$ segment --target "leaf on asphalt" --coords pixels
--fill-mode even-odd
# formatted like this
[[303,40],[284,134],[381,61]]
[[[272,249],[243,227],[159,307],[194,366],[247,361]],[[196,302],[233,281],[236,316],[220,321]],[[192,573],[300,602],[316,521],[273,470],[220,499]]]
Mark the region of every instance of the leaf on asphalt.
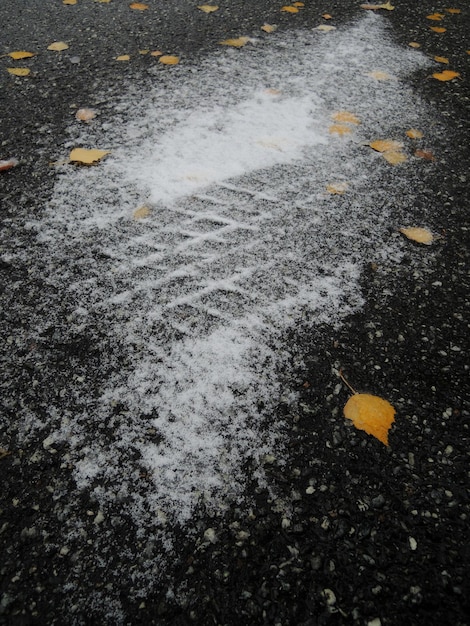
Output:
[[84,165],[91,165],[100,161],[104,157],[108,154],[110,154],[110,151],[95,149],[74,148],[70,153],[69,158],[70,162],[72,162]]
[[409,46],[416,49],[421,47],[421,44],[417,42],[413,41],[408,43]]
[[143,219],[149,216],[151,212],[150,208],[146,205],[143,205],[135,210],[133,213],[133,217],[136,221],[137,220]]
[[376,70],[371,72],[367,72],[366,75],[378,81],[382,81],[391,80],[394,78],[389,74],[383,71],[379,70]]
[[350,398],[344,407],[343,412],[345,417],[351,420],[355,427],[375,437],[385,445],[388,446],[388,433],[395,420],[395,409],[388,401],[378,396],[365,393],[354,393]]
[[434,32],[442,34],[442,33],[446,32],[447,29],[443,27],[430,27],[430,30],[434,31]]
[[51,44],[47,47],[47,50],[56,51],[60,51],[58,52],[65,50],[69,48],[68,44],[62,41],[58,41]]
[[94,0],[95,2],[102,3],[109,3],[112,1],[110,0]]
[[261,30],[262,30],[267,33],[272,33],[276,31],[278,27],[277,25],[272,25],[265,23],[262,27],[261,25]]
[[412,128],[412,129],[407,130],[406,133],[407,136],[412,139],[419,139],[423,137],[423,133],[420,130]]
[[93,109],[87,108],[80,108],[82,109],[78,109],[75,115],[76,119],[80,121],[88,122],[96,117],[96,113]]
[[332,19],[332,16],[330,14],[326,13],[322,15],[322,19],[323,18],[327,20]]
[[434,238],[433,234],[428,229],[419,227],[408,227],[406,228],[400,228],[399,232],[409,239],[418,243],[429,245],[433,242]]
[[115,60],[120,61],[129,61],[130,59],[130,55],[126,54],[122,55],[120,55],[115,58]]
[[63,0],[63,4],[66,5],[75,5],[77,4],[77,0]]
[[130,4],[129,7],[134,10],[138,10],[143,11],[148,9],[150,7],[147,4],[138,2],[134,2]]
[[386,2],[388,3],[380,4],[362,4],[361,3],[360,8],[368,10],[381,10],[381,9],[390,11],[395,9],[394,5],[393,7],[390,2]]
[[318,26],[313,30],[317,30],[321,32],[329,32],[337,29],[336,28],[336,27],[329,25],[327,25],[323,24]]
[[305,3],[304,2],[296,1],[297,2],[293,2],[293,6],[301,8],[305,6]]
[[428,150],[418,149],[415,152],[415,156],[421,158],[425,160],[433,161],[436,159],[435,158],[432,152]]
[[208,14],[216,11],[219,9],[219,6],[215,5],[199,5],[197,8],[201,11]]
[[450,70],[444,70],[443,72],[439,72],[435,73],[432,74],[433,78],[434,78],[442,82],[445,82],[451,80],[460,76],[460,73]]
[[10,158],[12,159],[4,160],[0,160],[0,171],[5,171],[11,169],[16,166],[17,166],[19,162],[16,158]]
[[159,51],[161,50],[156,50],[151,52],[150,51],[150,56],[154,57],[158,57],[163,56],[163,52]]
[[352,131],[351,127],[345,124],[339,123],[335,124],[334,124],[329,127],[329,133],[332,134],[336,134],[341,136],[346,135],[352,133]]
[[445,14],[440,13],[436,12],[432,14],[426,16],[427,18],[428,19],[434,21],[440,21],[444,19],[445,15]]
[[439,56],[434,56],[434,61],[444,64],[449,64],[449,59],[445,57]]
[[138,51],[140,55],[145,55],[149,54],[150,50],[148,49],[141,49]]
[[360,124],[360,120],[355,114],[348,111],[339,111],[332,114],[332,119],[337,122],[343,123],[347,123],[356,125]]
[[335,195],[342,195],[347,191],[348,187],[348,183],[346,182],[334,182],[336,183],[332,183],[328,184],[326,188],[329,193]]
[[14,68],[8,67],[10,68],[6,68],[9,73],[16,76],[22,77],[27,76],[30,74],[31,70],[28,68]]
[[240,48],[244,46],[250,41],[251,41],[250,37],[244,36],[240,36],[242,37],[227,39],[219,42],[219,44],[237,48]]
[[291,5],[287,5],[280,8],[281,12],[296,13],[300,12],[299,11],[299,8],[295,6]]
[[180,59],[178,56],[172,55],[162,55],[158,58],[159,62],[165,65],[176,65],[179,63]]
[[368,144],[372,149],[381,153],[392,151],[397,151],[403,148],[403,144],[395,140],[384,139],[386,140],[374,140]]
[[9,57],[15,60],[19,60],[32,57],[36,54],[31,52],[25,51],[14,51],[9,53],[8,54]]
[[461,13],[461,9],[455,8],[448,8],[444,9],[447,13],[452,14],[459,14]]

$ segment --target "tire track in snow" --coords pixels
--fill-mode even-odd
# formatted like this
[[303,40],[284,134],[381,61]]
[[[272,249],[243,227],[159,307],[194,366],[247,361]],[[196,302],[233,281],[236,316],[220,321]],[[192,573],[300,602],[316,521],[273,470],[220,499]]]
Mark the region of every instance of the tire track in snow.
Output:
[[[362,264],[372,259],[390,263],[400,258],[400,244],[388,234],[395,200],[403,206],[412,176],[406,163],[395,170],[361,143],[374,138],[394,136],[424,122],[426,111],[402,80],[427,62],[418,52],[399,49],[390,42],[379,18],[370,15],[354,25],[325,35],[306,31],[281,36],[238,51],[224,51],[196,67],[178,67],[142,94],[135,85],[116,107],[116,118],[88,128],[74,127],[73,145],[95,145],[112,149],[112,156],[95,168],[81,170],[67,166],[59,180],[45,220],[34,226],[60,272],[49,279],[79,302],[72,322],[81,329],[99,318],[110,337],[117,336],[126,346],[125,362],[116,362],[116,370],[98,404],[79,418],[56,424],[55,438],[66,439],[76,462],[76,484],[88,490],[101,483],[99,495],[108,504],[114,497],[113,485],[125,483],[139,515],[148,507],[162,520],[188,521],[200,499],[217,509],[229,499],[242,497],[244,481],[240,469],[246,461],[256,463],[259,482],[264,483],[262,460],[267,453],[283,458],[282,425],[273,423],[270,413],[283,391],[276,371],[288,365],[289,354],[281,339],[283,332],[308,310],[318,323],[336,324],[363,304],[358,286]],[[350,137],[336,137],[328,133],[332,112],[349,109],[362,120]],[[350,189],[343,197],[325,193],[328,182],[347,181]],[[138,464],[143,464],[154,486],[149,492],[138,488]],[[380,188],[383,175],[396,177],[394,198]],[[105,422],[113,425],[113,444],[104,441],[98,426]],[[132,212],[144,202],[151,208],[149,217],[135,221]],[[387,71],[394,78],[380,83],[366,74],[373,70]],[[125,407],[125,421],[113,418],[117,405]],[[130,448],[139,452],[140,461],[131,460],[124,451]]]

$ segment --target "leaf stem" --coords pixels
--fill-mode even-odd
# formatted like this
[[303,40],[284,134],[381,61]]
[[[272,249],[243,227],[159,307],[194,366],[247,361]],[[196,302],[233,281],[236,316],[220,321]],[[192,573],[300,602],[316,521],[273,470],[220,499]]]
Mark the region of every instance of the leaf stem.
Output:
[[350,390],[353,394],[357,394],[358,393],[350,384],[346,379],[343,374],[341,368],[338,372],[338,374],[342,381]]

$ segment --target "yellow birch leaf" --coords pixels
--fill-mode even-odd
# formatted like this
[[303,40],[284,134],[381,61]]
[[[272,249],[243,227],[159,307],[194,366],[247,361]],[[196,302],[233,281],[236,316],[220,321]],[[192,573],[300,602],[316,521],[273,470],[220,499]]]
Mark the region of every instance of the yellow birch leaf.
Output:
[[379,10],[381,9],[386,10],[390,10],[388,11],[394,10],[395,6],[392,6],[390,2],[386,2],[388,3],[380,4],[362,4],[361,3],[360,8],[370,10]]
[[406,161],[408,159],[407,158],[406,154],[400,151],[387,151],[382,153],[383,158],[388,162],[393,165],[397,165]]
[[134,2],[130,4],[129,7],[134,10],[138,10],[143,11],[148,9],[149,7],[149,5],[142,3],[138,2]]
[[151,212],[150,208],[146,205],[143,205],[135,210],[133,214],[133,219],[138,220],[143,219],[149,216]]
[[346,182],[337,182],[329,184],[328,184],[326,188],[328,192],[334,195],[342,195],[347,191],[348,187],[348,183]]
[[370,72],[366,73],[366,75],[378,81],[382,81],[391,80],[393,77],[387,73],[379,70],[377,70]]
[[281,12],[296,13],[300,12],[299,11],[299,8],[296,7],[291,5],[287,5],[280,8]]
[[436,12],[432,14],[426,16],[427,18],[428,19],[434,21],[440,21],[444,19],[445,15],[445,14],[440,13]]
[[369,143],[369,146],[374,150],[379,152],[384,153],[388,151],[398,151],[403,148],[403,144],[397,141],[385,139],[386,140],[376,140]]
[[439,56],[435,56],[433,57],[435,61],[441,63],[445,64],[449,64],[449,59],[445,57]]
[[327,20],[332,19],[332,16],[330,14],[326,13],[322,15],[323,18]]
[[95,2],[102,3],[109,3],[112,1],[110,0],[94,0]]
[[118,56],[116,58],[117,61],[129,61],[130,59],[130,55],[126,54]]
[[28,68],[12,68],[8,67],[10,68],[6,68],[9,73],[16,76],[22,77],[27,76],[30,74],[31,70]]
[[162,52],[159,50],[155,50],[150,53],[150,56],[154,57],[158,57],[163,56],[163,52]]
[[461,13],[461,9],[455,8],[447,8],[444,10],[450,14],[459,14]]
[[215,5],[199,5],[197,8],[203,12],[206,13],[211,13],[217,11],[219,8],[219,6]]
[[336,134],[341,136],[344,135],[352,133],[352,131],[351,127],[346,125],[347,124],[343,124],[337,123],[339,124],[334,124],[329,127],[329,133],[332,134]]
[[80,164],[89,165],[99,162],[105,156],[110,153],[110,151],[95,149],[91,149],[75,148],[70,152],[69,159],[72,162]]
[[431,30],[437,33],[441,34],[445,32],[446,32],[447,29],[443,27],[430,27],[430,31]]
[[64,42],[60,41],[50,44],[47,48],[47,50],[56,51],[62,51],[67,49],[70,47]]
[[305,6],[304,2],[296,1],[297,2],[293,2],[292,6],[293,6],[301,8]]
[[175,65],[179,63],[180,59],[178,56],[172,55],[163,55],[158,58],[159,62],[165,65]]
[[375,437],[385,445],[388,446],[388,433],[391,426],[395,420],[395,409],[388,401],[374,395],[363,393],[355,393],[348,401],[344,407],[343,412],[345,417],[351,420],[356,428],[365,432]]
[[262,27],[261,25],[261,30],[262,30],[267,33],[272,33],[276,31],[278,27],[277,25],[273,25],[267,24],[265,23]]
[[25,51],[14,51],[8,54],[9,57],[15,60],[19,60],[32,57],[36,54],[31,52]]
[[358,125],[360,122],[359,118],[354,114],[348,111],[339,111],[332,114],[332,119],[337,122],[341,122]]
[[140,55],[145,55],[149,54],[150,50],[148,49],[142,49],[138,51]]
[[442,82],[445,82],[451,80],[460,76],[460,73],[454,71],[448,70],[443,70],[445,71],[438,73],[440,72],[434,73],[432,74],[433,78],[434,78]]
[[419,139],[423,137],[423,133],[421,131],[412,128],[412,129],[407,130],[406,133],[407,136],[412,139]]
[[246,36],[242,36],[240,37],[227,39],[219,42],[219,44],[233,47],[238,48],[240,48],[246,45],[250,40],[250,38]]
[[96,117],[96,112],[92,109],[86,108],[82,108],[77,110],[75,116],[77,120],[82,121],[88,122]]
[[421,47],[421,44],[417,42],[413,41],[408,43],[409,46],[416,49]]
[[63,0],[63,4],[66,5],[75,5],[77,4],[77,0]]
[[433,242],[434,238],[433,234],[427,229],[419,227],[411,227],[407,228],[400,228],[399,232],[406,236],[409,239],[422,244],[429,245]]
[[329,25],[328,25],[323,24],[318,26],[313,30],[317,30],[321,32],[329,32],[336,29],[336,27]]

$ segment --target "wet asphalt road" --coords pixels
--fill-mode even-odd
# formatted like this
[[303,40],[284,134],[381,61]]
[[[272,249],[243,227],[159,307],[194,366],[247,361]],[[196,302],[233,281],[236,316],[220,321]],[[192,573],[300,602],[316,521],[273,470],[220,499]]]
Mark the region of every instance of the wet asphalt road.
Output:
[[[292,473],[273,467],[272,478],[297,506],[290,528],[281,528],[279,513],[267,494],[255,492],[257,516],[249,520],[236,508],[223,520],[201,520],[201,527],[217,525],[218,543],[181,539],[182,562],[176,564],[170,580],[143,599],[132,598],[130,578],[121,582],[105,576],[124,608],[124,623],[133,624],[383,624],[468,624],[469,501],[468,484],[469,391],[468,342],[469,329],[468,224],[468,9],[460,1],[454,5],[463,13],[446,16],[447,33],[434,34],[425,16],[443,8],[432,2],[398,3],[396,9],[386,13],[398,43],[420,42],[422,51],[447,57],[462,79],[440,84],[420,72],[412,78],[418,94],[434,108],[449,132],[423,179],[422,209],[433,206],[435,225],[442,234],[439,263],[417,277],[408,271],[406,261],[392,273],[384,274],[371,267],[362,280],[367,306],[339,330],[321,329],[314,335],[292,331],[291,341],[307,364],[290,384],[302,397],[292,428]],[[2,494],[0,528],[1,624],[114,623],[92,600],[104,577],[96,564],[93,543],[79,555],[84,562],[83,595],[91,598],[89,607],[74,608],[62,585],[69,573],[65,556],[50,549],[61,518],[48,486],[67,488],[67,478],[58,458],[43,453],[41,437],[22,446],[23,436],[15,427],[15,410],[26,403],[38,412],[78,359],[106,375],[105,361],[91,340],[80,345],[62,345],[52,336],[43,353],[49,369],[44,373],[40,392],[31,393],[27,342],[12,342],[10,337],[29,336],[47,285],[37,268],[19,267],[7,262],[12,245],[29,247],[31,234],[23,227],[30,214],[40,211],[52,188],[54,175],[49,163],[60,156],[73,106],[94,106],[94,94],[108,90],[113,99],[124,81],[145,79],[152,58],[137,55],[128,65],[114,62],[115,56],[149,48],[180,55],[183,62],[194,63],[216,49],[218,40],[258,32],[261,22],[278,23],[281,30],[318,25],[322,13],[331,13],[337,26],[360,14],[359,2],[308,2],[298,15],[280,14],[280,2],[220,2],[220,12],[210,21],[188,1],[151,2],[148,12],[129,12],[128,3],[113,0],[109,5],[80,0],[76,6],[64,6],[57,0],[5,0],[0,4],[1,50],[43,50],[53,41],[65,41],[71,46],[65,53],[42,53],[18,65],[32,68],[31,78],[10,77],[3,68],[14,64],[2,57],[0,104],[0,159],[16,156],[21,165],[1,175],[0,285],[2,309],[1,369],[4,387],[0,447],[11,453],[0,459]],[[332,413],[337,382],[331,371],[338,363],[355,378],[356,386],[393,399],[405,416],[399,432],[392,432],[390,455],[363,433],[348,434],[347,443],[334,418],[320,426],[314,417]],[[307,480],[317,489],[315,499],[296,498]],[[120,560],[129,540],[123,528],[113,560]],[[184,601],[173,601],[167,590],[185,590]],[[58,294],[55,316],[66,315]],[[420,546],[410,557],[409,536]],[[77,507],[91,508],[85,494]],[[319,450],[313,463],[308,451]],[[413,245],[409,257],[422,252]],[[240,531],[249,531],[249,539],[241,539]],[[347,453],[349,477],[343,470]]]

